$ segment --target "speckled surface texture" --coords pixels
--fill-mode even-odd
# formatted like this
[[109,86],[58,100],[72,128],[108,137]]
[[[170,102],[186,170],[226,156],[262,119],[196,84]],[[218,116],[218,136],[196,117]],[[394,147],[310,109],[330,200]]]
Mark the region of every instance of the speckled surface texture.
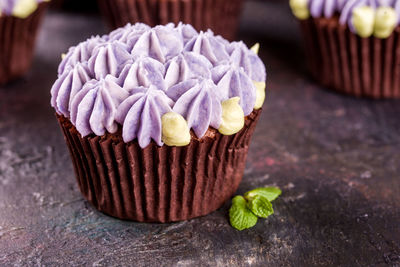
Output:
[[[101,214],[84,201],[77,186],[67,148],[49,103],[49,90],[56,76],[56,70],[61,52],[92,34],[106,31],[99,17],[85,14],[66,14],[50,12],[44,22],[32,71],[24,79],[0,88],[0,266],[129,266],[330,266],[334,265],[355,266],[400,266],[400,101],[359,100],[336,94],[321,88],[307,77],[297,25],[283,1],[247,2],[239,36],[249,45],[259,40],[262,48],[260,53],[268,68],[268,97],[251,146],[244,178],[238,193],[242,193],[257,186],[276,185],[283,189],[283,195],[274,202],[275,215],[265,220],[260,220],[254,229],[239,232],[229,226],[227,214],[230,203],[208,216],[184,222],[169,224],[145,224],[121,221]],[[269,29],[265,25],[276,25]]]

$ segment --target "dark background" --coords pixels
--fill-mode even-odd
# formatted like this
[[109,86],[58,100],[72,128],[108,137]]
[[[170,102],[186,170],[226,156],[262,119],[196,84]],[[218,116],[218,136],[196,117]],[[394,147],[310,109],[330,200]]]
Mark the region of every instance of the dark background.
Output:
[[240,232],[230,227],[227,214],[230,203],[208,216],[183,222],[170,224],[145,224],[122,221],[101,214],[84,201],[78,189],[66,146],[49,103],[51,86],[55,79],[61,53],[93,34],[106,34],[107,30],[95,10],[84,13],[63,12],[54,8],[46,16],[38,40],[36,54],[31,71],[21,80],[0,88],[0,266],[24,265],[35,266],[85,265],[98,266],[305,266],[400,266],[400,102],[392,100],[376,101],[354,98],[337,94],[320,87],[308,78],[297,25],[291,15],[286,1],[248,1],[244,9],[238,37],[250,46],[257,41],[261,44],[260,54],[268,70],[267,98],[249,153],[246,171],[238,194],[259,186],[277,185],[283,190],[282,196],[274,202],[275,214],[266,220],[260,220],[254,228]]

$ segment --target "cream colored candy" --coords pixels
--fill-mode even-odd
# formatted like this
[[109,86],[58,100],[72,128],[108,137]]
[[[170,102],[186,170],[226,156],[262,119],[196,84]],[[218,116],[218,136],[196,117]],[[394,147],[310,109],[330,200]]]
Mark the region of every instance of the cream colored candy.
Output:
[[22,19],[26,18],[30,15],[37,9],[38,5],[36,0],[18,0],[13,10],[12,15]]
[[66,55],[67,54],[63,53],[62,52],[61,57],[62,60],[65,59]]
[[365,38],[370,37],[373,33],[374,29],[375,17],[375,10],[372,8],[368,6],[361,6],[363,7],[358,7],[353,10],[353,14],[352,21],[353,19],[353,24],[357,33],[360,37]]
[[255,104],[254,109],[258,109],[261,108],[265,100],[266,95],[265,93],[266,83],[264,82],[259,82],[253,81],[254,84],[256,88],[256,100]]
[[385,7],[381,6],[376,11],[375,19],[374,36],[378,38],[387,38],[391,35],[397,24],[397,16],[396,12],[393,8],[389,7]]
[[[265,100],[265,93],[266,83],[264,82],[259,82],[253,81],[254,84],[256,88],[256,100],[254,108],[257,109],[261,108]],[[260,46],[258,42],[251,47],[251,50],[256,54],[258,54]]]
[[260,44],[258,43],[254,44],[250,49],[252,51],[256,54],[258,54],[260,46]]
[[180,114],[173,112],[168,112],[162,116],[162,140],[166,145],[171,146],[185,146],[189,144],[191,139],[190,130],[186,121]]
[[310,16],[310,12],[308,6],[308,0],[290,0],[290,2],[289,3],[293,13],[298,19],[304,20],[309,18]]
[[243,128],[244,124],[244,114],[243,110],[239,104],[240,98],[238,97],[234,97],[229,99],[222,102],[222,122],[219,129],[218,130],[221,134],[226,135],[230,135],[234,134],[238,132]]

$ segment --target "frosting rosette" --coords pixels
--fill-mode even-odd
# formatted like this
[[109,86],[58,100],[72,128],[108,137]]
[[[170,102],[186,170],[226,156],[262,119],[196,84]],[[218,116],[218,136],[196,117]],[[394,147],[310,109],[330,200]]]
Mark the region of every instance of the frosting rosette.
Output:
[[175,102],[173,109],[176,112],[182,115],[187,120],[188,124],[194,131],[197,136],[200,137],[204,136],[209,126],[211,126],[217,129],[220,127],[222,113],[221,100],[217,94],[217,86],[209,79],[200,80],[192,79],[193,80],[188,80],[178,84],[168,89],[167,93]]
[[193,52],[184,52],[176,57],[169,61],[166,65],[165,81],[168,87],[168,88],[174,85],[187,80],[197,78],[211,78],[211,74],[212,64],[203,56]]
[[379,38],[386,38],[390,36],[395,28],[400,25],[400,0],[290,0],[290,5],[295,16],[300,19],[306,19],[310,17],[318,18],[321,17],[330,18],[337,15],[339,18],[339,22],[343,25],[347,24],[352,32],[355,33],[364,38],[372,36]]
[[164,92],[153,85],[152,84],[149,88],[139,87],[133,89],[130,96],[119,106],[116,120],[123,125],[123,131],[122,135],[125,142],[129,142],[137,138],[140,146],[145,147],[149,144],[152,138],[160,146],[163,144],[161,140],[161,117],[166,113],[172,111],[173,100],[166,96]]
[[110,133],[115,133],[118,128],[116,121],[117,109],[123,100],[129,96],[129,93],[118,85],[112,80],[112,76],[108,76],[103,79],[99,80],[91,80],[84,85],[83,87],[73,98],[70,105],[70,119],[82,136],[85,136],[91,133],[101,136],[107,131]]
[[100,36],[96,36],[88,39],[84,42],[82,42],[76,46],[71,47],[66,54],[63,54],[62,57],[63,59],[58,68],[58,74],[61,75],[67,67],[72,67],[79,62],[87,62],[91,58],[94,48],[101,46],[102,44],[106,44],[106,37],[102,38]]
[[67,117],[69,116],[70,109],[72,100],[78,91],[79,92],[88,81],[92,80],[93,77],[91,73],[88,68],[87,63],[78,63],[73,66],[69,66],[59,77],[53,86],[52,85],[51,94],[56,97],[52,97],[51,102],[52,106],[56,109],[57,113],[61,114]]
[[126,64],[123,69],[117,80],[120,85],[129,91],[137,87],[142,86],[148,88],[153,85],[160,90],[165,90],[166,88],[164,77],[165,69],[164,65],[158,61],[153,59],[149,57],[141,57],[131,63]]
[[120,127],[123,139],[126,143],[137,140],[140,147],[145,148],[153,141],[159,146],[186,146],[192,137],[200,139],[212,128],[224,135],[232,135],[242,129],[245,117],[261,107],[265,97],[265,87],[266,73],[264,65],[254,49],[250,50],[243,42],[231,43],[209,31],[199,33],[190,25],[185,24],[158,26],[152,28],[141,23],[127,25],[112,32],[108,35],[93,37],[71,48],[63,57],[58,70],[58,77],[51,90],[51,104],[58,114],[70,120],[82,136],[93,134],[99,136],[109,133],[114,135]]
[[8,16],[12,16],[24,19],[25,18],[26,18],[30,15],[37,9],[39,4],[43,2],[48,2],[51,0],[0,0],[0,16],[3,14]]
[[184,51],[191,51],[198,54],[202,55],[208,59],[214,66],[219,64],[223,64],[229,60],[229,57],[226,45],[226,43],[220,41],[219,39],[215,38],[214,34],[210,30],[206,32],[201,32],[196,36],[192,37],[192,39],[185,44]]

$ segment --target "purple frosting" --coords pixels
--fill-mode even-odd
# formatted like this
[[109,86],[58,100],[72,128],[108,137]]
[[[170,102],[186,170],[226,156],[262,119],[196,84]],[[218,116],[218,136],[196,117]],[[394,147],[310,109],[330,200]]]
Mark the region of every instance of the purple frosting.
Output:
[[131,56],[127,50],[127,46],[123,43],[118,41],[114,41],[105,43],[94,48],[88,61],[88,65],[89,69],[96,79],[101,79],[110,74],[115,77],[119,76],[125,64],[130,60],[131,60]]
[[58,68],[58,75],[61,75],[64,71],[67,65],[68,66],[73,66],[79,62],[86,62],[91,58],[93,50],[97,47],[106,44],[106,38],[102,38],[98,36],[89,39],[84,42],[81,43],[76,46],[72,47],[68,50],[68,52],[60,64]]
[[130,96],[124,100],[118,108],[116,118],[117,122],[123,125],[123,131],[122,135],[125,142],[129,142],[137,138],[140,146],[143,148],[147,146],[152,138],[159,146],[163,145],[161,138],[162,135],[161,116],[166,113],[172,111],[173,101],[161,90],[152,85],[149,87],[137,87],[132,90]]
[[352,31],[356,33],[352,20],[352,14],[354,9],[361,6],[369,6],[375,9],[381,6],[387,6],[391,7],[395,9],[398,16],[398,24],[400,24],[400,0],[309,0],[308,6],[309,4],[310,13],[312,17],[322,17],[331,18],[335,13],[339,14],[340,18],[340,23],[344,25],[347,23]]
[[171,60],[166,64],[165,81],[168,87],[170,87],[181,82],[191,79],[198,78],[211,78],[211,74],[212,64],[203,56],[193,52],[184,52]]
[[74,96],[70,106],[70,119],[82,136],[85,136],[91,133],[101,136],[107,131],[114,134],[118,128],[116,121],[117,109],[123,100],[129,97],[129,93],[113,81],[112,76],[108,75],[104,79],[98,80],[91,80],[85,84],[81,90]]
[[89,70],[86,62],[84,63],[77,63],[74,65],[69,65],[63,73],[59,77],[56,81],[52,88],[51,92],[52,96],[51,101],[51,105],[56,109],[57,113],[64,115],[65,117],[69,117],[70,113],[70,109],[72,100],[77,93],[81,90],[85,84],[93,78],[93,76]]
[[173,86],[167,91],[167,95],[176,102],[172,110],[182,115],[187,121],[189,126],[195,132],[196,136],[201,137],[205,134],[209,126],[216,128],[219,128],[222,118],[221,98],[218,97],[218,89],[211,79],[203,79],[199,80],[195,79],[184,81]]
[[252,81],[265,82],[266,78],[265,66],[257,55],[241,42],[230,43],[221,37],[215,35],[210,31],[197,33],[192,26],[181,23],[177,25],[169,24],[152,28],[142,23],[129,24],[112,32],[108,35],[93,37],[69,49],[58,69],[58,77],[51,90],[51,103],[57,113],[70,119],[82,136],[91,134],[102,135],[107,132],[115,133],[120,124],[123,140],[127,142],[137,139],[142,148],[146,147],[152,140],[159,145],[163,145],[161,118],[166,112],[175,112],[181,114],[198,138],[202,138],[210,127],[219,129],[222,119],[222,101],[238,96],[245,115],[249,115],[253,110],[256,99],[256,89]]
[[167,89],[166,84],[164,79],[165,69],[164,65],[160,62],[154,59],[147,57],[141,57],[125,65],[120,75],[117,79],[119,84],[124,88],[129,91],[133,90],[134,88],[142,86],[148,88],[153,84],[157,89],[165,91]]

